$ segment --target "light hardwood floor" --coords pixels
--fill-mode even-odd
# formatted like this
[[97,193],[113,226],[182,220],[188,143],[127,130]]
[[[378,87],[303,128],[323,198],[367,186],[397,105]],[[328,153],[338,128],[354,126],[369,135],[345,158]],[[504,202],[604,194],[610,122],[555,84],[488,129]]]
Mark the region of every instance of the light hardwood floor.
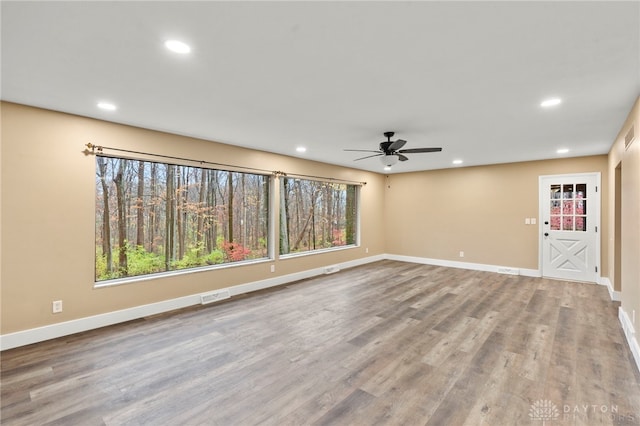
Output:
[[610,301],[603,286],[520,277],[390,261],[383,261],[208,305],[195,307],[2,352],[1,413],[2,425],[255,425],[379,425],[513,425],[640,424],[640,378],[617,319],[617,304]]

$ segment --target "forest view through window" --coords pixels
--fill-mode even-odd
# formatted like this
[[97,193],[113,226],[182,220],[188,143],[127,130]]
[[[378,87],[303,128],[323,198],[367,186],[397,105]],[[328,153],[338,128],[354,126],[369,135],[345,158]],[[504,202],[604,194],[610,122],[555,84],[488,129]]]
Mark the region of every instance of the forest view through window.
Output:
[[357,186],[355,185],[282,177],[280,181],[280,254],[285,254],[317,250],[356,244],[357,226]]
[[127,159],[96,156],[96,281],[100,281],[267,257],[268,211],[269,176]]

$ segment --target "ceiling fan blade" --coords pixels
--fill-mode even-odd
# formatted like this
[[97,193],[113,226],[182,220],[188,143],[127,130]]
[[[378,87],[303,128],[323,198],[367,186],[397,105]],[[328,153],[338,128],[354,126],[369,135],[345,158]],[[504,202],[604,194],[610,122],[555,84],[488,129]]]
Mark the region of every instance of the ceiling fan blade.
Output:
[[384,155],[383,153],[378,153],[373,155],[372,155],[359,158],[358,158],[353,161],[356,161],[369,158]]
[[370,150],[352,149],[344,149],[344,151],[357,152],[367,152],[380,153],[380,151],[376,150]]
[[400,161],[407,161],[408,159],[409,158],[401,154],[396,154],[398,157]]
[[387,148],[391,151],[396,151],[403,147],[407,142],[405,140],[399,139],[391,143],[391,145]]
[[396,151],[399,153],[421,153],[438,152],[442,151],[442,147],[435,147],[433,148],[416,148],[400,150]]

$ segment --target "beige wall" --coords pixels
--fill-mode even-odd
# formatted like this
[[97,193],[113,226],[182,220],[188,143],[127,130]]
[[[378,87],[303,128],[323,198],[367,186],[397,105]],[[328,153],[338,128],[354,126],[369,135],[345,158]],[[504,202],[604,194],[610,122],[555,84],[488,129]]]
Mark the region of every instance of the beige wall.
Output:
[[[2,103],[2,189],[1,330],[3,334],[122,309],[307,270],[384,253],[383,235],[378,231],[383,225],[383,176],[377,174],[179,136],[8,103]],[[94,289],[94,252],[95,158],[81,153],[87,141],[94,144],[270,170],[324,176],[353,181],[367,181],[361,192],[362,210],[368,212],[361,217],[361,247],[253,265],[239,266],[154,279],[125,285]],[[64,300],[64,312],[55,315],[50,312],[52,300]],[[271,263],[276,263],[276,273],[270,273]]]
[[[539,249],[539,225],[525,225],[525,218],[538,218],[539,176],[572,173],[598,172],[602,173],[602,187],[607,189],[607,156],[598,156],[504,164],[390,175],[387,179],[385,187],[386,251],[390,254],[532,269],[538,270]],[[601,267],[607,272],[607,230],[602,233]],[[607,223],[608,208],[606,194],[602,194],[602,224]],[[464,258],[459,257],[459,251],[464,251]]]
[[[610,230],[609,249],[610,258],[609,275],[619,288],[615,289],[621,292],[622,309],[627,313],[632,321],[635,315],[635,321],[633,325],[636,331],[640,329],[640,180],[640,97],[639,97],[619,133],[609,153],[610,197],[609,205],[611,210],[608,226]],[[624,138],[632,125],[635,130],[635,140],[629,148],[625,150]],[[620,212],[618,216],[620,221],[619,232],[615,234],[616,226],[614,210],[616,205],[620,206]],[[619,165],[621,169],[619,176],[619,188],[615,184],[616,169]],[[620,260],[616,262],[615,253],[620,252]],[[620,276],[616,277],[616,270]],[[616,195],[621,198],[616,200]]]
[[[251,150],[3,102],[2,119],[0,226],[1,334],[13,332],[297,272],[383,253],[533,269],[538,269],[538,225],[524,225],[524,217],[538,217],[538,176],[567,173],[602,172],[602,275],[613,278],[615,273],[615,166],[622,161],[622,253],[621,281],[622,306],[630,314],[635,309],[640,315],[640,220],[640,145],[637,141],[629,151],[624,152],[621,142],[632,122],[636,122],[636,135],[640,135],[640,107],[636,104],[609,155],[397,174],[388,176]],[[81,152],[87,143],[259,168],[369,182],[362,190],[361,244],[358,248],[270,262],[153,279],[137,283],[98,289],[93,288],[94,240],[95,160]],[[64,313],[51,315],[51,300],[64,300]],[[465,252],[465,258],[457,257],[460,250]],[[268,272],[275,262],[276,273]]]

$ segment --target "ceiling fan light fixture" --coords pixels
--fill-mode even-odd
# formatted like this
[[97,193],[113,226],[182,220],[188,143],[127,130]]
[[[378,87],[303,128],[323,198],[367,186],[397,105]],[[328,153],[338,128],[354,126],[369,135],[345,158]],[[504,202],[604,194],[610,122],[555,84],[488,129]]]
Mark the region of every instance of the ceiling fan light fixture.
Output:
[[379,157],[381,161],[382,164],[389,167],[395,165],[398,161],[398,157],[395,155],[384,155]]

